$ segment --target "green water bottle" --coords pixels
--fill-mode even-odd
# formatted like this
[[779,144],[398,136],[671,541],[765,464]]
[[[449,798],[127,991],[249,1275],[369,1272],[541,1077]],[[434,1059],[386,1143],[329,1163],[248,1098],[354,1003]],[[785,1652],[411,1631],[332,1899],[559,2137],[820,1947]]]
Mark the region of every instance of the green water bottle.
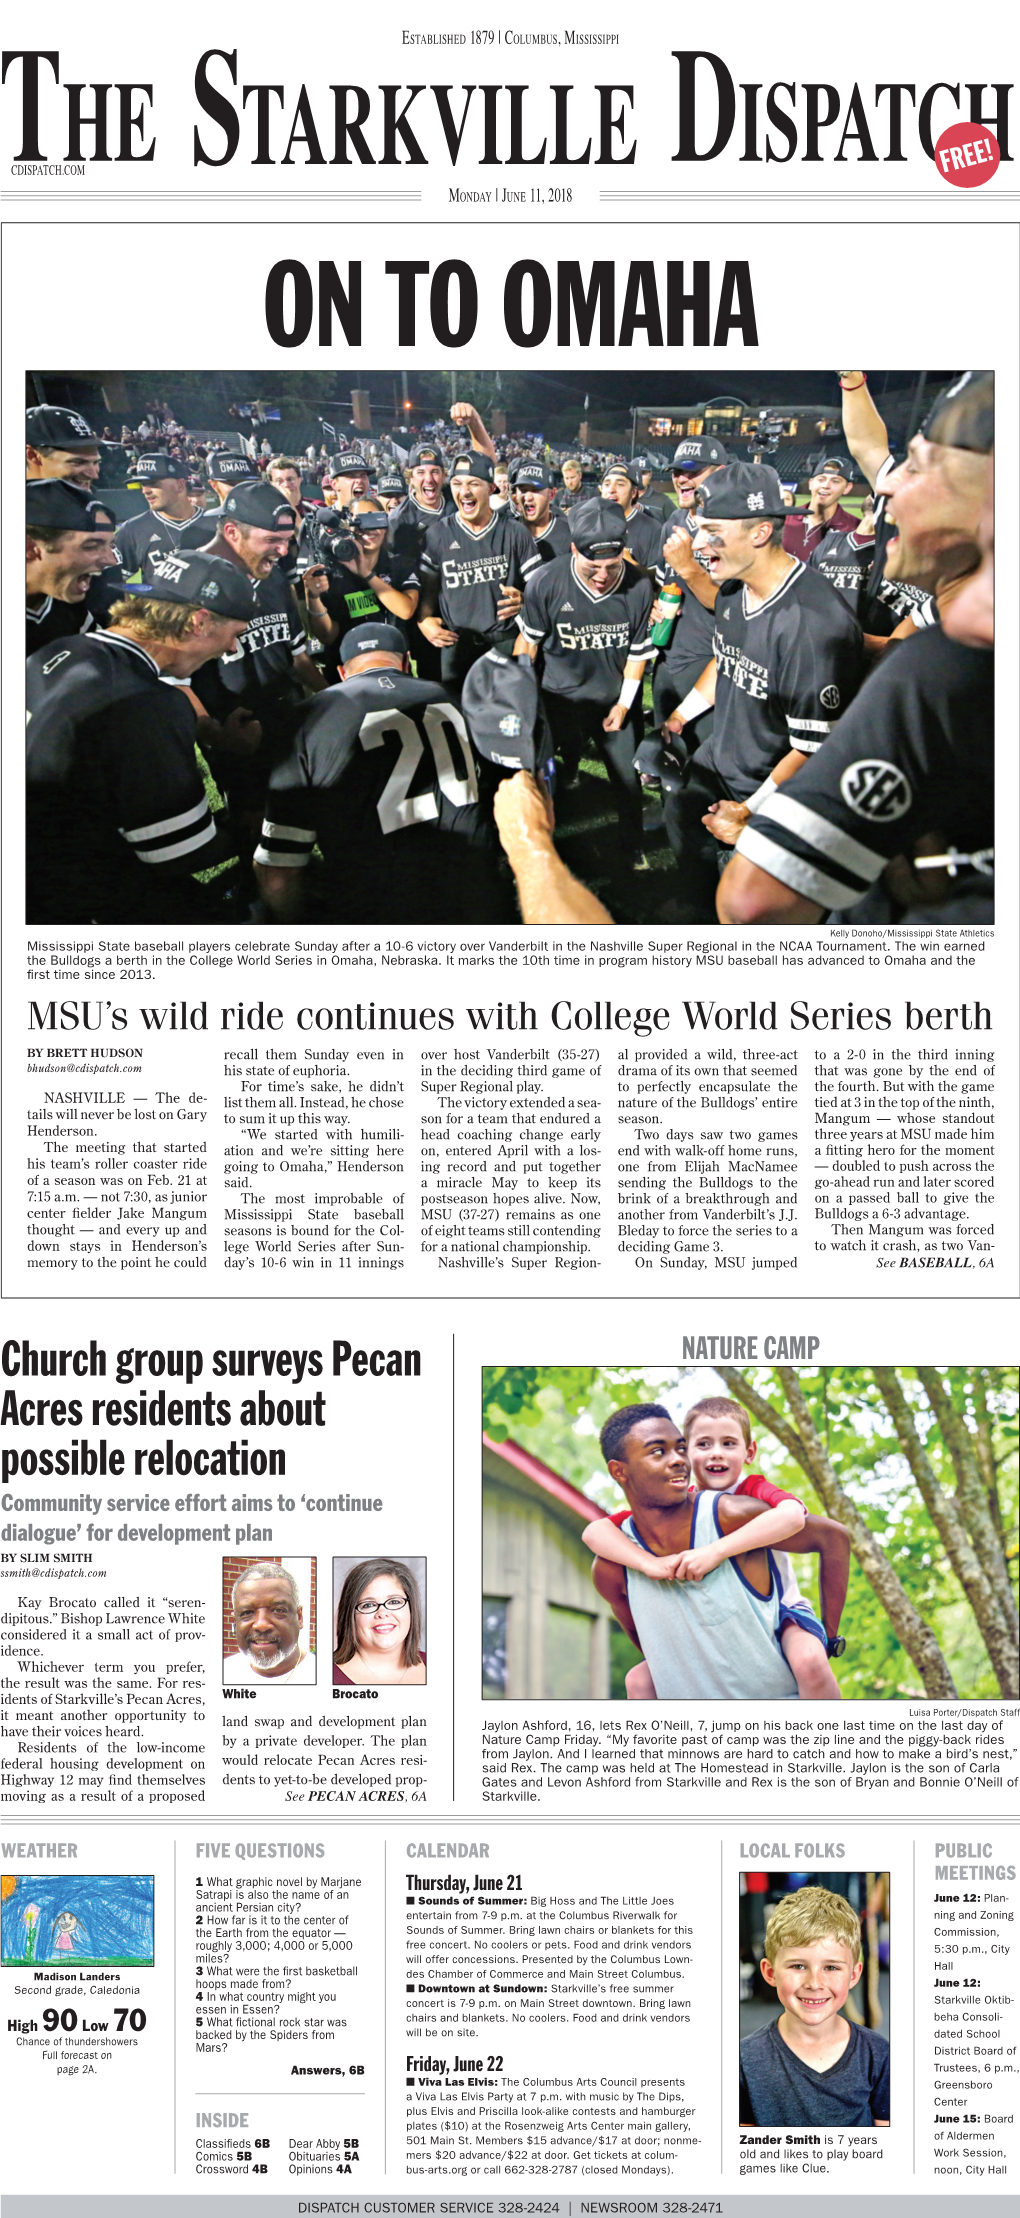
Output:
[[666,613],[657,620],[652,627],[650,635],[653,645],[662,649],[669,645],[676,619],[683,596],[683,588],[679,582],[670,581],[663,585],[658,597],[660,602],[666,609]]

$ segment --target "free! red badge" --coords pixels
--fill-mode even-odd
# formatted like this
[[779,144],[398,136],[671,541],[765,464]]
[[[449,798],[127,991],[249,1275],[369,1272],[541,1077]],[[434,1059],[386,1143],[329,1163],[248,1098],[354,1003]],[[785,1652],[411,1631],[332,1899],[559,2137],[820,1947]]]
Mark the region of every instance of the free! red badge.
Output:
[[987,183],[999,167],[1000,151],[996,137],[983,126],[961,121],[948,127],[940,136],[935,146],[935,167],[948,182],[958,186],[971,187]]

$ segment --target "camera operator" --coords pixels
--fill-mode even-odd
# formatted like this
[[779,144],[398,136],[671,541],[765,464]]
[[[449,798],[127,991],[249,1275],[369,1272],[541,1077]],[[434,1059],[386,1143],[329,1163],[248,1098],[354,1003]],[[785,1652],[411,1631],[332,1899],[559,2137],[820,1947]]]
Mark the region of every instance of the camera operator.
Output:
[[309,629],[323,650],[322,669],[328,685],[339,681],[338,645],[346,633],[363,622],[382,621],[382,612],[402,628],[410,624],[419,603],[419,580],[413,568],[406,567],[387,543],[387,517],[381,501],[365,495],[339,517],[324,511],[310,520],[303,538],[307,564],[299,579]]

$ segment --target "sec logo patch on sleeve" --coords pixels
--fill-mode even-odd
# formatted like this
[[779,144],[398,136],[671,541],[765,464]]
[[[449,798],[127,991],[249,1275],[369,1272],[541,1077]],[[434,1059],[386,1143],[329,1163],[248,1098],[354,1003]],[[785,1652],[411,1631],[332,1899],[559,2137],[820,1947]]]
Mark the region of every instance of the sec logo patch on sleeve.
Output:
[[913,796],[909,781],[897,766],[881,759],[863,759],[847,767],[840,780],[840,791],[847,806],[857,814],[872,821],[889,822],[901,817],[910,807]]

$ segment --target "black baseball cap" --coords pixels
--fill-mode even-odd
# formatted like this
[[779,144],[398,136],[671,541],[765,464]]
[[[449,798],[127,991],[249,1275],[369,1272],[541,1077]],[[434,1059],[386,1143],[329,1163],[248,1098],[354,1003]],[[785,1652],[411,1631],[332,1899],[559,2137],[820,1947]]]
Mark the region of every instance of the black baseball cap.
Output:
[[445,457],[440,447],[434,442],[426,440],[415,444],[410,451],[409,460],[409,467],[416,467],[422,465],[436,465],[445,468]]
[[676,448],[671,466],[674,473],[687,471],[696,472],[708,467],[724,466],[728,460],[727,452],[718,440],[707,437],[692,437],[681,441]]
[[636,486],[640,484],[640,466],[636,459],[615,458],[606,464],[602,474],[603,481],[608,476],[612,474],[624,474],[632,484]]
[[125,587],[125,592],[134,596],[209,609],[213,615],[234,620],[251,618],[255,611],[254,587],[251,579],[231,561],[201,552],[178,548],[154,559],[150,565],[151,575],[146,582]]
[[86,533],[98,530],[116,530],[115,514],[106,504],[92,497],[65,479],[29,481],[26,486],[26,522],[28,526]]
[[298,518],[293,506],[281,496],[277,488],[264,479],[252,479],[237,486],[227,495],[222,508],[222,518],[271,531],[296,531]]
[[514,771],[521,769],[536,771],[536,728],[539,712],[539,691],[535,668],[529,656],[508,657],[492,650],[473,664],[462,685],[461,704],[476,753],[499,767]]
[[100,439],[80,414],[73,410],[47,405],[38,405],[26,411],[26,442],[38,449],[54,448],[66,451],[115,444]]
[[206,471],[210,480],[234,484],[256,479],[256,474],[250,458],[234,450],[218,450],[207,456]]
[[540,461],[521,461],[516,470],[513,482],[517,488],[530,488],[535,490],[550,489],[554,488],[557,482],[557,474],[547,463]]
[[491,458],[483,452],[474,451],[457,455],[450,473],[451,479],[469,477],[480,479],[490,484],[494,483],[495,475],[495,466]]
[[405,496],[407,491],[406,483],[401,473],[394,469],[383,469],[376,480],[376,491],[381,496],[390,497],[394,495]]
[[352,448],[345,448],[335,452],[330,461],[330,477],[349,476],[359,474],[370,475],[368,461],[361,452]]
[[191,465],[162,451],[142,453],[133,468],[129,482],[150,483],[163,480],[187,479]]
[[817,470],[811,474],[817,475],[827,470],[836,472],[852,483],[857,473],[851,460],[846,455],[836,455],[825,458],[818,466]]
[[570,514],[571,539],[578,552],[586,559],[609,559],[621,555],[626,542],[626,518],[620,504],[597,497],[580,504]]
[[384,622],[377,623],[365,622],[352,628],[340,639],[339,660],[342,666],[361,655],[373,652],[385,652],[403,657],[407,652],[407,643],[403,633],[395,625]]
[[922,435],[929,441],[983,454],[991,452],[994,442],[994,381],[991,371],[962,372],[938,397],[921,426]]
[[714,472],[695,496],[695,510],[699,517],[742,520],[785,519],[788,513],[777,472],[768,465],[736,462]]

